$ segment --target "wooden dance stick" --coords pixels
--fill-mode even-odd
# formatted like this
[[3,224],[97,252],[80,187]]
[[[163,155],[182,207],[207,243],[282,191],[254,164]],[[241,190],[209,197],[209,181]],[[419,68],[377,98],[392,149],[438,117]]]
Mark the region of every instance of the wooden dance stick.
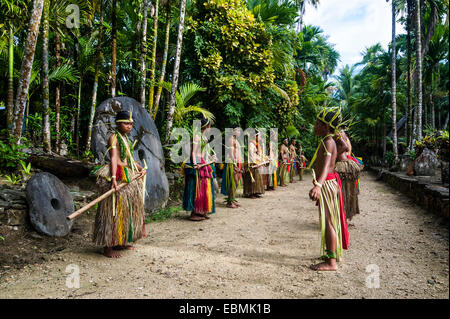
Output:
[[113,188],[108,191],[99,197],[95,199],[83,207],[73,213],[66,218],[69,220],[71,220],[83,213],[96,204],[107,198],[114,193],[120,190],[136,180],[144,176],[145,176],[145,174],[143,175],[138,175],[132,179],[129,183],[123,183],[119,185],[118,184],[117,191]]
[[258,168],[259,167],[270,163],[270,161],[267,161],[253,166],[250,167],[252,168]]
[[214,163],[215,162],[211,162],[209,163],[201,164],[200,166],[198,163],[196,169],[199,169],[205,166],[208,166]]

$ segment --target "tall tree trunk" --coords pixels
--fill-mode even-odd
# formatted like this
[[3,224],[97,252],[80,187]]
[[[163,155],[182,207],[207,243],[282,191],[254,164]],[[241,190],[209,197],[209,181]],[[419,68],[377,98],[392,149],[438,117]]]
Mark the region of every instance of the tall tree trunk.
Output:
[[85,150],[88,151],[90,150],[92,131],[95,112],[97,101],[97,94],[99,78],[99,68],[103,61],[102,46],[102,41],[103,19],[103,1],[100,1],[100,15],[98,40],[97,49],[96,63],[94,81],[93,89],[92,94],[92,101],[90,114],[88,126],[87,141]]
[[78,87],[77,106],[76,120],[75,133],[75,142],[77,146],[77,155],[79,155],[80,151],[80,146],[79,141],[80,141],[79,137],[80,133],[80,119],[81,99],[82,79],[81,75],[80,78]]
[[[142,19],[138,19],[136,29],[136,35],[134,43],[134,52],[141,52],[142,48],[140,47],[141,37]],[[137,87],[136,89],[137,83],[137,77],[136,72],[132,72],[132,96],[135,97],[137,93]],[[143,13],[143,2],[139,0],[139,17],[144,14]],[[132,63],[132,70],[136,70],[136,62],[134,58],[131,63]]]
[[147,45],[147,20],[148,4],[148,0],[144,0],[143,8],[142,31],[141,53],[140,64],[140,74],[141,78],[140,85],[140,102],[143,108],[145,108],[146,83],[146,67]]
[[154,95],[154,84],[155,80],[156,60],[156,56],[158,27],[159,5],[159,0],[155,0],[155,12],[154,16],[153,35],[152,59],[152,65],[150,71],[150,79],[149,98],[149,102],[148,106],[149,110],[150,115],[153,111]]
[[407,122],[406,123],[406,141],[408,150],[412,149],[411,148],[412,120],[412,112],[411,107],[412,103],[411,96],[411,0],[407,0],[407,82],[406,105],[406,109],[405,114]]
[[417,111],[415,108],[413,111],[413,124],[412,129],[411,142],[410,149],[413,150],[414,148],[415,143],[417,134]]
[[118,0],[113,0],[112,15],[112,57],[111,78],[111,93],[112,97],[116,97],[116,59],[117,39],[117,14],[116,12],[117,8],[116,1]]
[[[78,87],[74,87],[74,96],[76,96],[77,97],[76,102],[76,108],[74,116],[73,115],[74,124],[71,131],[73,139],[74,139],[76,145],[77,155],[79,151],[79,130],[78,132],[79,122],[78,117],[80,106],[80,96],[79,92],[81,87],[82,77],[80,73],[80,77]],[[74,38],[74,65],[75,69],[79,70],[79,44],[78,39],[75,35]]]
[[166,15],[165,41],[164,48],[163,58],[161,70],[161,74],[159,79],[159,83],[156,94],[155,98],[153,115],[153,119],[155,119],[159,108],[160,99],[162,90],[163,89],[162,84],[164,80],[166,72],[166,67],[168,55],[169,41],[170,32],[171,18],[171,1],[169,0],[166,9],[167,10]]
[[382,124],[382,149],[383,167],[384,165],[385,158],[386,152],[386,141],[387,137],[386,130],[385,110],[385,106],[383,106]]
[[447,112],[447,114],[445,122],[443,128],[443,130],[447,130],[447,128],[449,120],[449,114],[450,112]]
[[421,51],[422,53],[421,42],[421,25],[420,4],[420,0],[415,0],[415,7],[416,29],[416,60],[417,68],[416,66],[417,78],[416,92],[417,98],[417,103],[416,107],[417,117],[416,139],[421,141],[422,137],[422,58]]
[[13,27],[11,24],[9,35],[9,46],[8,67],[9,65],[8,72],[8,90],[7,113],[7,126],[8,136],[13,132],[11,130],[14,117],[14,60],[14,40]]
[[431,91],[429,96],[430,104],[430,116],[431,126],[434,131],[435,128],[435,111],[433,97],[433,92]]
[[179,70],[181,55],[182,44],[184,24],[185,12],[186,0],[181,0],[180,13],[180,17],[178,33],[176,53],[174,66],[173,77],[171,92],[169,103],[169,107],[167,121],[165,141],[168,141],[173,123],[173,120],[176,103],[176,96],[179,74]]
[[427,54],[431,40],[439,21],[439,15],[438,10],[434,1],[427,1],[430,5],[430,16],[429,21],[427,27],[427,32],[424,37],[424,41],[422,46],[421,53],[422,57],[423,57]]
[[398,154],[397,133],[396,109],[396,37],[395,39],[396,34],[395,25],[396,21],[395,6],[395,0],[392,0],[392,64],[392,105],[392,122],[393,140],[393,144],[394,160],[396,164],[398,160]]
[[20,140],[22,132],[22,128],[26,103],[28,94],[30,77],[33,63],[35,50],[42,13],[44,0],[34,0],[31,15],[25,48],[21,69],[17,92],[15,104],[13,128],[14,136],[16,139],[16,144],[20,144]]
[[[60,93],[61,89],[61,85],[62,84],[58,83],[57,84],[55,92],[55,129],[56,133],[55,150],[58,155],[60,151],[60,119],[61,99],[61,95]],[[61,67],[60,50],[60,36],[58,32],[56,32],[55,43],[55,52],[57,67]]]
[[50,118],[49,95],[49,58],[48,53],[49,31],[49,0],[44,0],[43,23],[43,73],[42,77],[43,95],[43,114],[42,118],[43,122],[43,146],[44,152],[49,153],[51,152],[50,124]]

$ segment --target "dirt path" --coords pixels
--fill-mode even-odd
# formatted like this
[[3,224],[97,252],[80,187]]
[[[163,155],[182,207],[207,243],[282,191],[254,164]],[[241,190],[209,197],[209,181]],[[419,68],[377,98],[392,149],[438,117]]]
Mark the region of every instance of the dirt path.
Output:
[[[318,211],[307,195],[311,185],[310,179],[267,193],[260,199],[240,199],[241,209],[232,210],[224,208],[222,195],[216,201],[217,213],[205,222],[189,222],[185,211],[168,221],[148,225],[150,236],[138,242],[135,251],[126,251],[120,260],[105,259],[90,243],[55,253],[51,260],[9,273],[0,280],[0,298],[294,298],[449,298],[449,247],[447,223],[413,204],[409,199],[375,179],[373,175],[364,172],[361,180],[360,213],[349,223],[350,247],[335,273],[318,273],[308,269],[309,265],[316,262],[319,252]],[[80,272],[80,289],[66,287],[66,267],[70,264],[78,265]],[[379,288],[367,288],[366,276],[376,276],[376,267],[379,271]]]

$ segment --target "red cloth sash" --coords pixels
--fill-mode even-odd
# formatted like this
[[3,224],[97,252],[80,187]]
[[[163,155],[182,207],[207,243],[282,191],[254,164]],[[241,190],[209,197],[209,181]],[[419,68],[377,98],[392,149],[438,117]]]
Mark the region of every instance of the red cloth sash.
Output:
[[332,180],[336,179],[339,186],[340,211],[340,219],[341,225],[342,241],[343,249],[348,249],[349,241],[349,234],[346,219],[343,200],[342,189],[342,185],[341,180],[338,173],[329,173],[326,178],[326,180]]
[[349,155],[347,155],[347,158],[357,163],[358,164],[360,164],[355,158]]

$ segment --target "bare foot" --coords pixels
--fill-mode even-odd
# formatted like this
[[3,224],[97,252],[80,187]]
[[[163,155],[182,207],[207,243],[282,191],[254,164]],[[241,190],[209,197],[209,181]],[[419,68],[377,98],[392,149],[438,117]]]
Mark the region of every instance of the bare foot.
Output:
[[121,256],[118,252],[114,251],[112,247],[106,247],[105,246],[103,255],[109,258],[121,258]]
[[229,208],[237,208],[239,207],[235,204],[233,203],[231,204],[227,204],[226,207]]
[[328,260],[330,261],[323,262],[315,265],[311,265],[310,269],[317,271],[336,271],[337,269],[337,265],[335,259],[334,261]]
[[195,221],[201,221],[207,219],[203,216],[198,214],[192,213],[190,217],[189,218],[190,220]]
[[116,246],[112,248],[115,250],[135,250],[136,248],[132,245],[123,245],[121,246]]

